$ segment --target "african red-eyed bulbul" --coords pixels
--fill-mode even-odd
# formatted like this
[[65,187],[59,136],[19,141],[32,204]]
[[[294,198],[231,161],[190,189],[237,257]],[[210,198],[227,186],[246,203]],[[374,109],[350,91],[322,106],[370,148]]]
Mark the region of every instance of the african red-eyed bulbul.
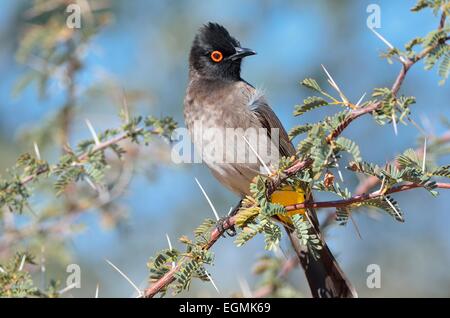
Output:
[[[267,132],[264,136],[266,142],[277,145],[279,153],[261,151],[259,159],[268,165],[275,164],[280,156],[290,157],[297,154],[282,124],[265,99],[263,94],[241,78],[241,62],[244,57],[256,54],[253,50],[241,47],[240,43],[220,24],[210,23],[200,29],[193,42],[189,59],[189,82],[184,102],[184,111],[185,121],[196,149],[222,149],[225,154],[236,154],[242,151],[249,152],[248,147],[240,147],[238,142],[231,146],[222,140],[227,128],[244,131],[250,128],[264,128]],[[319,233],[319,225],[315,211],[309,209],[298,213],[308,213],[308,217],[312,221],[313,231],[319,235],[322,247],[319,251],[319,257],[313,257],[307,246],[301,246],[291,227],[286,227],[290,236],[291,241],[296,249],[307,278],[313,297],[356,297],[355,291],[343,273],[329,249]],[[255,176],[260,173],[261,162],[250,162],[218,160],[216,156],[202,153],[204,161],[218,180],[230,190],[242,197],[250,194],[249,186]],[[270,134],[273,128],[278,129],[278,135]],[[195,125],[202,126],[200,131],[194,129]],[[276,135],[279,139],[274,141]]]

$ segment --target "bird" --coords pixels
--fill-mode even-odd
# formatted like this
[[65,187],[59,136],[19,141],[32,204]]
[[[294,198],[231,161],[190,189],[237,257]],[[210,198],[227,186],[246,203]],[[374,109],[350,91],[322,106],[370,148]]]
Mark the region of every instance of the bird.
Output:
[[[229,33],[226,28],[217,23],[210,22],[200,27],[195,36],[189,53],[189,70],[188,83],[184,100],[184,113],[185,123],[197,152],[201,153],[202,160],[220,183],[243,199],[251,193],[249,188],[253,179],[260,174],[268,174],[271,166],[276,166],[281,156],[286,157],[296,156],[296,151],[285,129],[266,99],[263,91],[254,87],[241,77],[242,59],[257,54],[254,50],[241,46],[240,42]],[[319,257],[315,257],[308,247],[301,245],[292,227],[285,226],[304,271],[313,297],[322,298],[349,298],[358,297],[355,290],[343,272],[320,234],[319,223],[314,210],[295,210],[294,213],[308,213],[313,229],[320,239]],[[271,198],[272,202],[283,204],[291,200],[306,200],[310,192],[306,188],[274,192]],[[277,151],[257,151],[254,136],[263,140],[263,145],[275,146]],[[229,130],[234,133],[232,143],[227,139]],[[257,156],[257,160],[248,160],[253,155]],[[236,160],[240,156],[246,160]],[[289,203],[302,203],[294,201]]]

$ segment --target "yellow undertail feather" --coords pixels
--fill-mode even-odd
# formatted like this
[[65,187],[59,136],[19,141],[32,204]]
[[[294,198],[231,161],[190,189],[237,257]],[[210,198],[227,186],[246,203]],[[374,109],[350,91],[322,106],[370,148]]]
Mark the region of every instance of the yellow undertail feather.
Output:
[[[290,186],[284,186],[283,188],[274,192],[271,196],[271,203],[277,203],[284,206],[292,205],[305,202],[305,192],[300,188],[296,189]],[[278,215],[278,217],[283,223],[291,225],[292,223],[290,217],[296,214],[304,214],[306,209],[296,209],[298,210],[293,210],[283,215]]]

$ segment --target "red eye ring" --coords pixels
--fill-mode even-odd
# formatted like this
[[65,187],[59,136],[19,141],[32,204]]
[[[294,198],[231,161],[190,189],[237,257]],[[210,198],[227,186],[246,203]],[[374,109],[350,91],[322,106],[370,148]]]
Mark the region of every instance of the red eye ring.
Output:
[[216,50],[212,52],[211,55],[210,54],[212,60],[217,63],[223,60],[223,54],[219,51]]

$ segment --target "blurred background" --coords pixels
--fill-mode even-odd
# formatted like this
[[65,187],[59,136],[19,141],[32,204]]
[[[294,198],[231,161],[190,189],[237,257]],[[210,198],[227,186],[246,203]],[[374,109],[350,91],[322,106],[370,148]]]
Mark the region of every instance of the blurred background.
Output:
[[[254,85],[264,89],[273,108],[288,129],[298,124],[318,121],[331,110],[311,112],[299,117],[292,117],[293,107],[311,94],[298,83],[306,77],[312,77],[327,86],[320,64],[325,65],[341,88],[355,103],[364,92],[370,94],[373,88],[391,85],[399,70],[399,63],[389,64],[378,56],[385,46],[366,26],[368,4],[378,4],[381,9],[381,27],[378,31],[392,43],[400,47],[414,37],[424,35],[437,26],[439,20],[429,11],[416,14],[409,11],[415,1],[243,1],[89,1],[97,25],[65,52],[76,52],[74,74],[51,72],[52,76],[33,82],[18,93],[18,86],[27,81],[27,74],[44,73],[50,68],[37,53],[26,51],[29,40],[24,39],[30,25],[45,21],[32,1],[4,0],[0,5],[0,174],[4,175],[22,152],[33,152],[33,141],[38,143],[42,157],[51,162],[57,161],[63,142],[74,143],[91,135],[84,122],[87,117],[97,131],[118,126],[124,93],[133,113],[145,115],[172,116],[183,126],[183,98],[187,82],[188,58],[191,42],[198,28],[209,20],[221,23],[246,47],[254,49],[259,54],[244,61],[242,77]],[[119,176],[107,176],[124,183],[113,203],[100,206],[88,206],[63,229],[69,233],[39,234],[30,241],[16,236],[6,242],[6,223],[19,227],[30,223],[36,216],[69,213],[78,193],[55,199],[45,187],[30,199],[31,210],[20,215],[4,213],[0,235],[0,263],[17,250],[30,249],[46,266],[46,272],[33,275],[40,287],[53,277],[65,282],[67,264],[80,264],[82,276],[81,288],[68,291],[65,297],[93,297],[98,283],[100,297],[130,297],[135,290],[104,261],[109,259],[141,287],[146,286],[148,277],[147,260],[159,250],[167,247],[166,232],[175,246],[181,247],[176,241],[182,234],[189,234],[205,218],[214,216],[194,180],[195,176],[202,183],[220,214],[224,214],[239,200],[213,178],[205,166],[198,164],[174,164],[170,162],[170,148],[163,142],[137,148],[130,145],[129,163]],[[383,213],[358,213],[354,217],[363,238],[358,236],[352,224],[329,227],[326,240],[362,297],[450,297],[450,208],[450,193],[443,192],[436,200],[422,189],[394,195],[405,212],[406,222],[402,224]],[[252,274],[252,268],[259,257],[272,254],[264,250],[263,238],[256,238],[238,249],[229,237],[220,241],[212,248],[216,253],[215,265],[209,268],[220,293],[209,283],[196,280],[183,296],[200,297],[230,296],[247,288],[257,290],[260,278]],[[421,62],[410,71],[402,89],[403,94],[417,96],[412,118],[430,134],[439,135],[445,132],[438,118],[450,115],[450,91],[447,84],[439,87],[436,71],[424,71]],[[385,163],[407,148],[416,147],[420,131],[412,125],[400,127],[396,137],[392,126],[379,126],[368,116],[350,126],[344,135],[358,142],[364,159],[379,164]],[[381,289],[369,289],[366,285],[368,264],[378,264],[381,269]],[[305,296],[310,296],[302,273],[298,268],[289,274],[289,283]],[[347,177],[346,186],[353,190],[360,180]],[[286,241],[280,245],[286,253],[291,252]],[[72,36],[55,32],[50,38]],[[67,127],[60,127],[62,118],[69,120]],[[319,211],[319,217],[324,218],[329,211]],[[442,158],[442,163],[449,162],[449,156]],[[56,2],[48,0],[46,9]],[[44,47],[47,39],[38,40]]]

